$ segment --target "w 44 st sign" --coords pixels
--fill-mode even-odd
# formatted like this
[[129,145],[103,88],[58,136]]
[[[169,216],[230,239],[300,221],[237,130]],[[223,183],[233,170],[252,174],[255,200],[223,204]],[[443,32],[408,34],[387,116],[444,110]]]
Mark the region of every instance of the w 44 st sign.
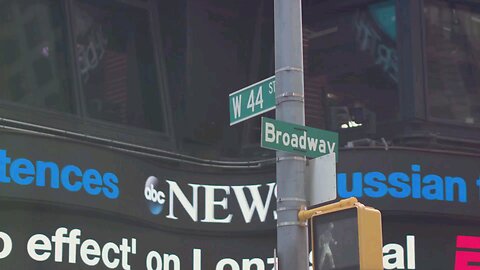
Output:
[[275,76],[273,76],[268,78],[237,91],[230,94],[229,97],[230,121],[231,126],[260,114],[271,110],[275,108]]

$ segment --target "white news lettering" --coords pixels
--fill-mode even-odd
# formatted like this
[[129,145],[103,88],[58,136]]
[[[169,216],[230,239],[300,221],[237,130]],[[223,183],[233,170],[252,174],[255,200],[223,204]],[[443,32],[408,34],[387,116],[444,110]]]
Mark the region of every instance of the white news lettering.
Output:
[[[384,255],[383,258],[383,262],[384,268],[389,270],[392,269],[407,269],[411,270],[416,269],[415,262],[415,236],[409,234],[406,238],[406,246],[405,250],[401,245],[395,243],[391,243],[387,244],[383,247],[383,251]],[[405,256],[404,254],[406,250],[406,260],[407,264],[405,266]]]
[[27,251],[30,257],[36,261],[45,261],[49,259],[53,252],[55,262],[63,262],[63,255],[64,245],[68,245],[68,263],[73,264],[77,264],[77,259],[78,245],[79,249],[81,261],[88,266],[95,266],[101,262],[108,268],[113,269],[121,269],[130,270],[129,257],[130,254],[136,254],[136,239],[132,238],[129,245],[129,239],[123,238],[121,245],[111,242],[107,242],[101,248],[98,242],[92,239],[87,239],[82,244],[80,238],[82,230],[74,229],[69,232],[67,228],[61,227],[56,230],[55,235],[50,238],[42,234],[36,234],[30,237],[27,244]]
[[[169,186],[169,212],[166,218],[173,219],[178,219],[175,213],[176,202],[178,201],[190,218],[195,222],[199,222],[198,208],[198,204],[199,192],[203,192],[205,201],[204,208],[205,217],[199,221],[205,223],[230,223],[234,217],[234,214],[228,212],[229,199],[231,199],[232,188],[234,196],[240,208],[243,218],[246,223],[251,223],[256,211],[260,222],[265,222],[268,213],[271,206],[272,199],[276,195],[276,183],[271,183],[265,184],[268,188],[268,193],[265,199],[262,198],[260,190],[262,185],[229,186],[211,185],[188,184],[191,188],[191,201],[177,183],[170,180],[166,180]],[[276,212],[273,211],[274,218],[276,218]],[[247,198],[252,198],[250,203]],[[219,209],[225,212],[223,215]],[[248,195],[245,193],[248,191]],[[221,193],[222,197],[219,197]]]
[[[268,195],[264,204],[260,195],[259,189],[262,185],[240,186],[232,186],[238,202],[245,221],[246,223],[250,223],[256,210],[259,216],[261,222],[265,222],[268,212],[272,196],[272,195],[276,189],[276,183],[270,183],[266,185],[269,187]],[[244,192],[246,187],[249,191],[252,198],[252,203],[253,204],[249,205]]]
[[[219,260],[216,264],[214,270],[254,270],[267,270],[274,269],[275,258],[251,258],[235,259],[226,257]],[[191,269],[196,270],[203,270],[202,261],[202,249],[193,249],[193,264]],[[158,264],[157,268],[149,267],[147,260],[147,270],[167,270],[172,268],[160,267],[163,265]],[[155,255],[157,259],[163,259],[160,255]],[[178,269],[174,267],[174,270]],[[153,257],[154,255],[150,255]]]
[[[403,269],[414,270],[416,269],[415,248],[415,235],[406,235],[406,248],[396,243],[389,243],[383,246],[383,266],[385,270]],[[309,256],[309,264],[310,262],[309,270],[313,270],[313,255],[311,250]],[[405,266],[405,250],[406,252],[406,259],[407,263]]]
[[99,244],[94,240],[90,239],[87,239],[82,245],[82,246],[81,250],[84,252],[81,252],[81,258],[86,265],[90,266],[94,266],[98,264],[100,260],[101,253],[101,249]]
[[0,232],[0,241],[3,242],[3,248],[0,252],[0,259],[6,258],[11,252],[13,246],[12,241],[9,235],[3,232]]
[[[150,251],[147,256],[146,259],[146,264],[147,270],[180,270],[180,258],[177,256],[173,254],[163,254],[163,256],[158,253],[159,252],[154,251]],[[171,265],[173,265],[173,268],[171,268]]]
[[215,212],[214,206],[221,206],[224,210],[228,210],[228,199],[225,197],[219,201],[215,201],[215,190],[221,190],[225,192],[225,195],[230,195],[230,189],[226,186],[216,186],[204,185],[205,191],[205,198],[210,198],[205,200],[205,219],[202,220],[202,222],[219,223],[230,223],[232,219],[233,215],[231,214],[224,218],[220,219],[215,218]]
[[169,213],[166,218],[174,219],[178,219],[174,213],[174,198],[177,198],[178,200],[194,222],[198,221],[198,188],[202,185],[194,184],[188,184],[192,189],[192,203],[190,203],[185,195],[176,182],[168,180],[165,181],[169,184],[169,199],[170,197]]
[[248,270],[252,269],[265,270],[265,263],[262,259],[258,258],[248,259],[243,259],[240,263],[230,258],[224,258],[217,263],[215,270],[223,270],[227,269],[238,270]]
[[202,253],[201,249],[194,249],[193,252],[193,270],[201,270],[201,264],[202,260],[201,259]]
[[228,258],[227,258],[220,260],[217,264],[215,270],[224,270],[228,265],[228,269],[236,270],[240,270],[240,266],[239,265],[234,259]]

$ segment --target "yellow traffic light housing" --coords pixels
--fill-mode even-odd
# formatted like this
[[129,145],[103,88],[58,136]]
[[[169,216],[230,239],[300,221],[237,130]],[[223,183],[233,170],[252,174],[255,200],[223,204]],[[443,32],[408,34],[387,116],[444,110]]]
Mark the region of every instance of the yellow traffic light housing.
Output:
[[383,269],[382,238],[382,232],[381,213],[377,210],[359,203],[356,198],[350,198],[339,202],[309,210],[300,211],[299,216],[299,220],[309,220],[310,234],[313,256],[313,270],[345,269],[374,270],[379,270]]

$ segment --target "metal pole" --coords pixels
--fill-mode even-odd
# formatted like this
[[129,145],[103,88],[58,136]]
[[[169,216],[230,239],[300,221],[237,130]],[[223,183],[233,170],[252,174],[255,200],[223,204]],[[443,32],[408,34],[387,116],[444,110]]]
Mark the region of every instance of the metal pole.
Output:
[[[301,0],[275,0],[274,5],[275,35],[275,57],[276,105],[276,119],[300,125],[305,125],[304,106],[303,60],[303,45]],[[277,181],[277,246],[279,262],[279,270],[308,270],[308,250],[306,222],[299,221],[298,216],[299,210],[306,206],[304,177],[305,163],[305,157],[300,155],[281,151],[277,151],[276,177]]]

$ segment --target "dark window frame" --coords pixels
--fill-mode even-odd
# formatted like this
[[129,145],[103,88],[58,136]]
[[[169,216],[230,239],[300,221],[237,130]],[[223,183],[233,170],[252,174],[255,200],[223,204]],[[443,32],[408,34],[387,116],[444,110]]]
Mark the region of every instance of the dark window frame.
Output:
[[[427,137],[438,135],[460,140],[464,139],[478,141],[480,137],[480,125],[471,125],[460,122],[432,117],[429,113],[428,108],[429,102],[427,94],[428,82],[426,77],[427,69],[425,50],[426,43],[425,28],[424,0],[396,0],[397,36],[397,44],[399,63],[399,99],[400,118],[398,123],[393,122],[390,128],[384,135],[394,139],[398,137],[401,142],[404,137],[414,137],[418,135]],[[376,0],[347,0],[343,1],[327,0],[322,1],[310,0],[305,0],[303,4],[323,5],[322,13],[330,14],[357,6],[372,3]],[[480,4],[479,0],[441,0],[459,4]],[[316,11],[304,9],[304,14],[310,14]]]
[[[462,129],[461,135],[471,137],[469,133],[472,133],[473,137],[480,138],[480,124],[468,124],[454,120],[444,119],[438,117],[432,116],[429,110],[429,99],[427,94],[428,92],[428,81],[426,76],[428,69],[426,55],[425,51],[426,45],[426,27],[425,23],[424,23],[426,19],[423,10],[425,0],[420,1],[421,2],[422,10],[421,27],[422,25],[422,34],[421,38],[423,41],[422,47],[420,48],[422,51],[421,60],[422,58],[424,73],[424,87],[423,91],[425,98],[424,107],[425,115],[424,119],[428,122],[438,125],[439,127],[450,126],[453,128],[458,128]],[[441,2],[445,2],[453,4],[476,5],[480,5],[480,2],[472,0],[435,0]],[[451,134],[458,134],[455,131]],[[396,0],[401,1],[403,0]]]
[[[304,22],[313,22],[318,19],[318,17],[324,14],[329,15],[334,15],[339,12],[347,11],[353,8],[360,7],[380,2],[383,0],[344,0],[340,1],[334,0],[325,0],[321,1],[313,0],[304,0],[304,11],[303,9]],[[376,130],[377,137],[391,138],[403,130],[403,125],[406,120],[405,115],[408,109],[404,101],[405,97],[402,97],[405,86],[402,86],[399,82],[398,87],[398,98],[397,102],[399,113],[398,119],[392,119],[387,123],[383,123],[380,129],[377,125],[377,132]],[[399,81],[401,80],[401,76],[402,65],[400,60],[405,57],[405,52],[401,49],[402,45],[399,40],[399,25],[398,18],[399,14],[398,7],[398,1],[402,2],[405,1],[418,1],[416,0],[396,0],[395,5],[397,24],[396,23],[397,39],[397,51],[399,62]],[[324,125],[328,127],[330,116],[325,102],[322,104],[325,116],[325,121]],[[412,93],[408,99],[412,101],[414,93]],[[305,5],[309,5],[309,8],[305,8]],[[306,15],[308,19],[304,19]]]
[[66,25],[66,45],[69,49],[68,56],[68,66],[71,83],[70,88],[71,102],[73,106],[71,113],[63,113],[0,100],[0,114],[3,118],[35,125],[47,132],[49,128],[53,128],[97,137],[122,143],[167,150],[175,149],[175,138],[169,106],[169,99],[166,82],[162,75],[164,68],[160,39],[158,15],[155,1],[151,0],[109,0],[130,6],[143,9],[148,13],[151,38],[153,43],[158,89],[162,105],[162,110],[165,126],[165,131],[161,132],[120,124],[113,123],[88,117],[85,107],[85,102],[79,76],[74,35],[72,18],[73,12],[73,2],[78,0],[66,0],[61,3]]
[[[396,9],[399,56],[399,85],[402,121],[422,120],[426,119],[426,90],[424,51],[423,53],[425,38],[424,34],[423,1],[413,0],[396,0],[397,9]],[[418,25],[422,27],[413,27]]]

